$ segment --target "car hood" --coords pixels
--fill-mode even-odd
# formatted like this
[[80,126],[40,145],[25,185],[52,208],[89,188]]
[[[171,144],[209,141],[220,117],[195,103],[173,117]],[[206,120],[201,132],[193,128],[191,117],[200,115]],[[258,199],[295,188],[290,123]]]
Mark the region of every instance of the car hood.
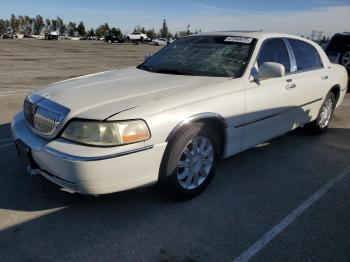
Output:
[[[177,75],[153,73],[137,69],[136,67],[132,67],[124,69],[109,71],[75,78],[55,83],[35,92],[35,93],[62,105],[70,109],[70,114],[69,118],[77,117],[102,120],[118,113],[124,111],[158,101],[164,98],[195,89],[225,81],[228,78]],[[168,106],[173,107],[182,102],[174,100],[174,104]]]

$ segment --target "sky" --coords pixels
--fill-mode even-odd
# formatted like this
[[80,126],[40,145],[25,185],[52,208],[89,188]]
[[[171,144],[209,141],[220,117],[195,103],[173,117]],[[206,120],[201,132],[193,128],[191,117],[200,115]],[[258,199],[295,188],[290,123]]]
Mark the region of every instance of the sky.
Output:
[[324,34],[330,36],[337,32],[350,31],[350,0],[287,0],[283,1],[269,0],[250,0],[246,1],[230,0],[195,0],[191,1],[177,0],[168,1],[153,0],[149,1],[133,0],[63,0],[57,1],[38,0],[34,1],[12,0],[1,0],[0,7],[0,18],[9,18],[10,14],[34,16],[38,14],[50,19],[60,16],[66,23],[70,21],[77,22],[84,21],[86,28],[95,27],[103,23],[107,22],[112,26],[120,27],[123,33],[129,33],[138,25],[148,28],[154,28],[157,32],[162,24],[163,19],[166,19],[169,29],[173,33],[185,29],[189,24],[191,31],[200,30],[205,31],[226,30],[259,30],[291,33],[307,36],[311,34],[311,30],[324,31]]

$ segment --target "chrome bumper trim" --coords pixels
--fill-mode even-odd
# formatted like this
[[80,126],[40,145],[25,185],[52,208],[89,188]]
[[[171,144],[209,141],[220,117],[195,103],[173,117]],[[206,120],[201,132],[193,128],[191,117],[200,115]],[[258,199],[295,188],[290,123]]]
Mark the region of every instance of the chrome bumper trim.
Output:
[[149,145],[151,146],[147,146],[140,148],[136,149],[118,153],[101,156],[92,157],[88,157],[76,156],[60,152],[56,150],[46,147],[43,148],[43,151],[65,160],[67,161],[76,162],[81,162],[98,161],[127,155],[143,151],[152,149],[154,145]]

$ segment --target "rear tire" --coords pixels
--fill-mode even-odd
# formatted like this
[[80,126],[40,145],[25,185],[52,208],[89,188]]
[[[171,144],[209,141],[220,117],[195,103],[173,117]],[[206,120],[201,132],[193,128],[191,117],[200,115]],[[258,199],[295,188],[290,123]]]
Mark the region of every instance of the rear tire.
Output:
[[320,134],[325,132],[328,128],[335,108],[336,102],[335,95],[331,92],[329,92],[326,97],[319,111],[317,118],[313,121],[305,125],[304,126],[305,130],[310,133],[315,134]]
[[163,189],[178,199],[183,200],[189,199],[199,194],[206,189],[214,177],[217,163],[220,157],[220,141],[215,131],[209,126],[203,123],[195,123],[180,130],[169,143],[163,158],[160,171],[160,183]]

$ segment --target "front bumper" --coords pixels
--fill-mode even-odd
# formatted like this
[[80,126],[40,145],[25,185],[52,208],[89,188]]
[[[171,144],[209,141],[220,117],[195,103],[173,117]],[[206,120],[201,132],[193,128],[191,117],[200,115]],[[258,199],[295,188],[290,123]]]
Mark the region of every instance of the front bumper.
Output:
[[75,144],[60,138],[53,140],[47,140],[33,133],[28,127],[25,120],[22,112],[14,116],[11,124],[13,136],[15,140],[20,140],[30,148],[31,156],[36,166],[34,171],[42,175],[51,181],[71,191],[78,192],[84,194],[92,194],[96,195],[117,192],[152,184],[157,182],[160,164],[167,143],[156,145],[150,145],[145,142],[110,148],[99,148]]

